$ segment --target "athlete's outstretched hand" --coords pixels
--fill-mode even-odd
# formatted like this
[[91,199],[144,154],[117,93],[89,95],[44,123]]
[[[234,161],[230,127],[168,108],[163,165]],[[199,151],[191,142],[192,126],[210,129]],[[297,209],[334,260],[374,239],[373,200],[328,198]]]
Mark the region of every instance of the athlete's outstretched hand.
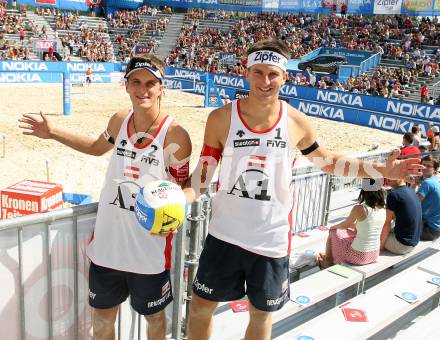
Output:
[[51,133],[52,125],[44,114],[40,111],[41,120],[37,118],[33,115],[27,114],[23,114],[22,117],[18,121],[21,123],[18,128],[24,129],[23,134],[26,135],[32,135],[40,138],[47,139],[51,138]]
[[411,183],[411,179],[415,176],[421,176],[422,174],[421,170],[424,168],[420,163],[420,158],[414,158],[398,159],[400,155],[400,150],[393,150],[393,151],[386,161],[386,165],[383,173],[384,177],[392,179],[403,179]]

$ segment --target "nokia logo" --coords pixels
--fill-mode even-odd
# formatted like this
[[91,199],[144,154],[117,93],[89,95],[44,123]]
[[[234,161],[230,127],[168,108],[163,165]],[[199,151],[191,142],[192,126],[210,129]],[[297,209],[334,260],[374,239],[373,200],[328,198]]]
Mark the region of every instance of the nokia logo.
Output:
[[413,116],[432,120],[433,119],[440,119],[440,108],[432,106],[419,105],[417,104],[403,103],[396,101],[388,101],[386,111],[389,112],[400,114],[407,116]]
[[4,71],[49,71],[48,67],[46,63],[36,62],[4,62],[1,64]]
[[232,141],[234,142],[234,148],[242,147],[255,146],[259,146],[260,144],[260,139],[254,138],[256,139],[250,139],[236,140]]
[[298,96],[296,86],[288,85],[283,85],[280,90],[280,94],[285,96],[296,97]]
[[244,88],[244,79],[236,77],[231,77],[218,75],[214,75],[214,80],[213,80],[215,84],[220,85],[227,86]]
[[363,105],[362,98],[359,96],[351,94],[340,93],[336,92],[324,91],[319,90],[317,94],[317,100],[333,103],[337,103],[342,104],[363,107]]
[[313,103],[308,103],[300,101],[298,106],[298,110],[305,113],[310,115],[319,116],[332,119],[344,121],[344,113],[342,109]]
[[174,72],[174,76],[176,77],[180,77],[180,76],[192,81],[194,78],[196,81],[200,81],[200,74],[196,72],[184,70],[178,69],[177,68]]
[[[404,119],[398,119],[393,117],[389,117],[378,115],[371,115],[368,122],[369,126],[383,129],[400,133],[405,133],[411,131],[412,126],[417,125],[412,122]],[[420,124],[416,126],[418,126],[422,135],[426,135],[426,130],[424,124]]]
[[176,89],[181,90],[182,88],[182,82],[177,80],[164,79],[164,84],[165,88],[172,89]]
[[0,74],[0,82],[3,83],[30,83],[43,82],[39,74],[34,73],[14,73],[10,72],[12,73],[4,73]]
[[66,66],[67,67],[67,71],[76,72],[86,72],[89,67],[90,67],[92,71],[97,72],[105,72],[106,70],[105,66],[103,64],[97,63],[90,63],[92,64],[86,63],[78,62],[75,62],[71,63],[67,63]]

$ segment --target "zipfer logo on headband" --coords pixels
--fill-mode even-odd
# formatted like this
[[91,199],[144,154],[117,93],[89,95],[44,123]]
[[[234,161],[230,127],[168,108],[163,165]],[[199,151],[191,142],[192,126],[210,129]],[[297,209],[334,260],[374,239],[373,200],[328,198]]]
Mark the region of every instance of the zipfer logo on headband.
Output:
[[251,53],[248,57],[248,61],[247,66],[248,68],[256,64],[267,64],[277,66],[284,71],[288,70],[287,69],[287,58],[277,52],[265,50],[260,50],[262,51],[258,51]]
[[136,62],[132,68],[128,70],[124,77],[126,79],[134,72],[141,69],[145,69],[152,73],[156,78],[162,82],[163,77],[159,69],[154,65],[148,62]]
[[133,69],[136,68],[141,68],[146,67],[154,69],[158,69],[155,66],[147,62],[136,62]]

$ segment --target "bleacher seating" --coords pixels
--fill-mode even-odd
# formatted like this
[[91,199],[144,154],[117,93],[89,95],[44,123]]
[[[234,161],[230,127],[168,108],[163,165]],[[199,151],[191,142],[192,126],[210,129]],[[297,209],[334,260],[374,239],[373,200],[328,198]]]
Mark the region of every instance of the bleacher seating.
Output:
[[440,339],[440,328],[438,323],[440,319],[440,307],[437,307],[425,315],[419,320],[418,320],[411,326],[405,330],[397,334],[394,340],[403,340],[426,339]]
[[[33,23],[26,17],[25,13],[15,9],[7,9],[5,12],[5,17],[0,20],[0,59],[26,59],[31,60],[36,58],[32,48],[32,41],[35,35],[35,29]],[[10,25],[6,28],[7,17],[12,18],[17,18],[10,22],[15,22],[15,25]],[[20,38],[20,28],[23,29],[25,37],[21,42]]]
[[[315,316],[323,313],[336,304],[341,303],[353,296],[363,296],[364,291],[368,292],[382,282],[392,280],[409,266],[430,275],[440,275],[440,254],[436,254],[440,247],[440,242],[420,242],[411,253],[404,255],[396,255],[382,250],[378,262],[362,266],[343,265],[349,269],[349,276],[345,277],[332,273],[332,267],[319,271],[314,262],[302,262],[297,265],[295,254],[308,252],[313,253],[324,250],[328,232],[319,227],[306,231],[307,237],[295,234],[292,239],[293,244],[290,267],[292,284],[290,284],[291,300],[279,311],[272,314],[273,335],[282,334],[286,329],[290,329],[309,320]],[[213,333],[213,339],[240,339],[244,334],[249,318],[248,313],[234,313],[228,304],[223,304],[218,307],[214,316]],[[333,213],[330,220],[332,224],[337,223],[341,216],[348,213],[349,209],[344,206],[356,196],[356,191],[350,192],[344,191],[339,202],[332,207]],[[293,301],[300,296],[307,296],[311,302],[303,306]],[[295,333],[288,333],[290,337],[284,339],[294,339]],[[379,305],[379,300],[375,300],[375,304]]]
[[[438,286],[428,283],[433,274],[429,271],[436,271],[440,275],[438,263],[440,262],[440,254],[437,249],[437,253],[401,272],[389,279],[378,284],[364,293],[353,298],[341,306],[337,306],[300,326],[274,338],[279,339],[295,339],[298,335],[310,336],[316,339],[365,339],[372,336],[403,316],[425,301],[433,298],[438,300],[440,293]],[[365,310],[368,322],[354,322],[346,321],[342,312],[341,307]],[[410,303],[396,296],[404,291],[416,294],[418,299],[416,302]],[[428,266],[429,270],[423,269]]]

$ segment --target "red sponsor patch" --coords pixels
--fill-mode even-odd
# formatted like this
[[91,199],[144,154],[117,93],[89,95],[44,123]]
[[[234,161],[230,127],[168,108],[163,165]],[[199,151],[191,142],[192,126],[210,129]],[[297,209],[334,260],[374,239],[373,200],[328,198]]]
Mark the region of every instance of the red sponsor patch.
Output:
[[234,312],[243,312],[248,311],[249,307],[249,302],[246,300],[241,300],[237,301],[231,302],[229,304],[231,308]]
[[348,308],[341,308],[342,311],[346,320],[346,321],[355,322],[368,322],[367,316],[365,311],[360,309]]

